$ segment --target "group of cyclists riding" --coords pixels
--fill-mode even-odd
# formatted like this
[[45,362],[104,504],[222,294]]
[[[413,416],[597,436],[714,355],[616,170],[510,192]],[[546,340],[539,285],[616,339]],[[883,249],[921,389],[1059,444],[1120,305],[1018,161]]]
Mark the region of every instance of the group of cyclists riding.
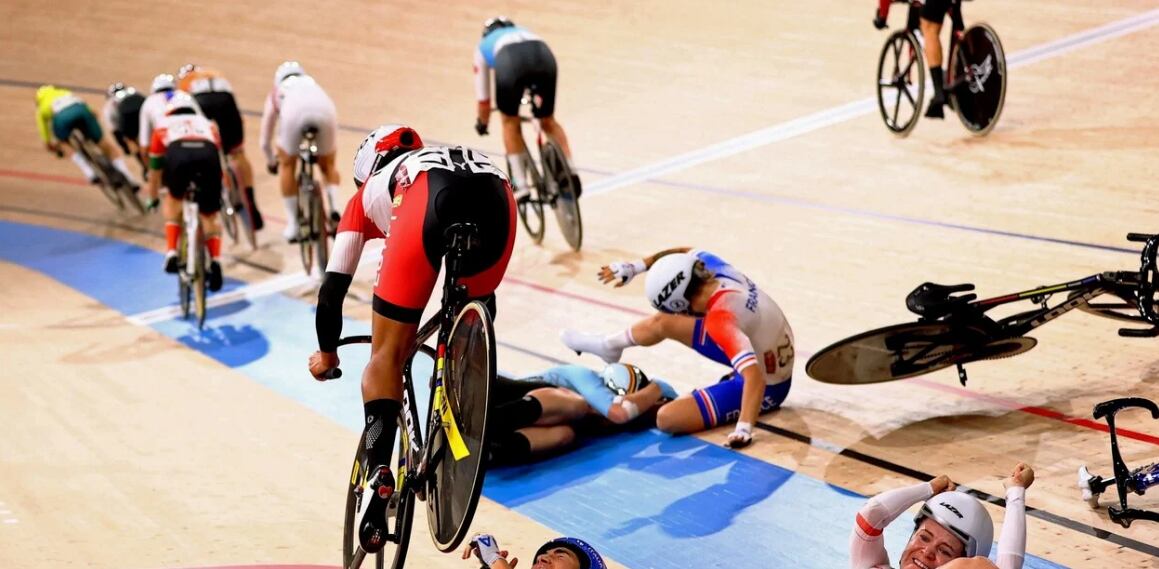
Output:
[[[464,261],[463,282],[469,298],[483,300],[494,316],[499,313],[494,291],[503,278],[514,247],[516,206],[529,195],[528,154],[517,111],[525,91],[538,98],[534,113],[571,161],[566,135],[554,118],[557,66],[551,51],[541,37],[503,17],[487,20],[475,54],[477,134],[489,133],[494,74],[495,104],[503,118],[503,139],[510,165],[509,176],[482,153],[462,146],[431,146],[410,126],[386,123],[370,133],[358,148],[354,162],[355,193],[340,216],[335,211],[337,187],[337,120],[334,102],[297,61],[279,65],[262,114],[260,143],[270,174],[277,174],[287,214],[286,240],[297,236],[297,149],[305,131],[312,132],[337,234],[319,291],[316,323],[319,348],[308,360],[310,373],[326,380],[339,365],[337,347],[342,325],[342,305],[365,245],[376,238],[386,242],[374,286],[371,357],[362,375],[365,450],[371,467],[358,516],[359,535],[366,552],[381,550],[386,508],[396,478],[390,468],[403,389],[403,367],[447,250],[442,233],[450,225],[468,223],[478,227],[478,245]],[[778,408],[789,394],[795,357],[793,332],[783,311],[753,280],[718,256],[703,250],[673,247],[638,260],[610,263],[599,271],[599,281],[621,287],[643,273],[647,300],[657,312],[609,335],[564,330],[561,341],[576,352],[595,354],[606,364],[600,372],[580,366],[560,366],[521,378],[500,377],[492,405],[497,410],[489,452],[491,463],[523,462],[572,444],[592,416],[610,426],[644,421],[672,434],[693,433],[728,424],[735,425],[725,444],[737,450],[750,445],[758,416]],[[182,198],[191,181],[195,182],[211,260],[210,290],[221,287],[220,238],[215,216],[221,205],[221,185],[226,158],[253,204],[253,173],[244,151],[242,119],[229,82],[216,71],[190,63],[175,75],[157,75],[147,96],[118,82],[110,87],[102,117],[123,151],[142,159],[151,207],[160,206],[166,222],[166,271],[175,272]],[[993,522],[982,504],[941,475],[931,481],[872,497],[857,515],[850,546],[853,567],[887,567],[889,562],[882,541],[882,529],[913,504],[924,502],[899,566],[908,569],[984,566],[992,544]],[[723,377],[689,393],[678,394],[668,383],[620,360],[627,347],[656,345],[669,338],[730,369]],[[96,142],[128,179],[136,181],[84,102],[64,89],[44,87],[37,92],[38,118],[46,145],[57,152],[74,127]],[[1020,568],[1025,550],[1024,492],[1034,480],[1033,469],[1019,463],[1007,481],[1007,509],[997,567]],[[533,568],[601,569],[606,563],[590,544],[575,538],[559,538],[547,543],[535,553]],[[941,116],[939,29],[947,10],[960,15],[956,0],[928,0],[919,11],[936,92],[928,115]],[[493,535],[478,534],[464,552],[493,569],[515,566]],[[890,1],[881,0],[876,25],[883,25]],[[90,179],[88,164],[73,158]]]

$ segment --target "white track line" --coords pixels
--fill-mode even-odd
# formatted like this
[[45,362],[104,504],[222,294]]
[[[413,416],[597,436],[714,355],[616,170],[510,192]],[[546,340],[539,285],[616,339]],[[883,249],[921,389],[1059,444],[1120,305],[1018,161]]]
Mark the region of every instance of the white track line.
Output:
[[[594,194],[608,192],[690,168],[708,162],[732,156],[850,120],[872,112],[876,109],[876,97],[869,97],[775,125],[661,161],[607,177],[591,184],[585,193]],[[1149,11],[1021,51],[1007,58],[1008,68],[1015,68],[1049,59],[1086,47],[1149,28],[1159,23],[1159,9]]]

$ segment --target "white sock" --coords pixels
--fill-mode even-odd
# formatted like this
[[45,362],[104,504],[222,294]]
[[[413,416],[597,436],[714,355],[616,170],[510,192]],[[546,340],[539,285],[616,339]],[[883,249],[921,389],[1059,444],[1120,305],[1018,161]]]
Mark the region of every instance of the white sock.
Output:
[[325,186],[326,197],[328,201],[331,211],[340,211],[338,205],[336,197],[336,193],[338,189],[338,185],[330,184]]
[[632,337],[630,327],[621,332],[610,334],[604,338],[604,345],[614,350],[622,350],[628,347],[637,345]]
[[123,157],[119,157],[111,161],[113,165],[126,179],[132,186],[140,186],[140,184],[129,170]]
[[515,185],[517,189],[523,190],[527,190],[527,172],[525,162],[525,155],[521,154],[510,161],[511,171],[511,182]]
[[288,228],[296,229],[298,226],[298,196],[290,196],[288,197],[283,197],[283,200],[285,208]]
[[95,173],[93,169],[79,152],[74,152],[71,157],[72,160],[81,171],[87,180],[91,180],[96,177]]

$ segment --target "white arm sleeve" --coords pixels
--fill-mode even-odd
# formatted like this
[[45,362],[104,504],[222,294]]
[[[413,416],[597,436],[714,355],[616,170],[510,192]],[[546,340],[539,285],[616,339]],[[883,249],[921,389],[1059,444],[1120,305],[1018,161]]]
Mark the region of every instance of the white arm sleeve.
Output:
[[856,522],[850,540],[850,568],[855,569],[866,569],[880,567],[888,567],[889,560],[882,535],[884,528],[914,504],[927,499],[933,495],[932,489],[928,482],[914,485],[885,492],[869,499],[856,516]]
[[1015,486],[1006,490],[1006,511],[1001,535],[998,544],[998,550],[996,558],[999,569],[1021,569],[1024,562],[1026,543],[1025,496],[1025,488]]
[[270,92],[269,96],[266,98],[263,110],[260,133],[260,146],[266,157],[267,163],[272,163],[275,159],[271,141],[274,133],[275,124],[278,117],[278,112],[274,100],[276,94],[276,90]]
[[490,69],[480,49],[476,48],[474,54],[474,66],[475,84],[477,101],[487,101],[491,99]]
[[114,115],[116,108],[115,99],[111,98],[105,101],[105,103],[102,109],[102,120],[103,118],[105,128],[109,130],[118,130]]
[[148,149],[151,141],[153,128],[151,108],[156,106],[158,99],[151,95],[143,104],[140,110],[139,119],[139,133],[138,142],[141,149]]
[[357,269],[366,240],[363,234],[357,231],[342,231],[337,234],[331,249],[329,261],[325,271],[348,275],[353,275]]

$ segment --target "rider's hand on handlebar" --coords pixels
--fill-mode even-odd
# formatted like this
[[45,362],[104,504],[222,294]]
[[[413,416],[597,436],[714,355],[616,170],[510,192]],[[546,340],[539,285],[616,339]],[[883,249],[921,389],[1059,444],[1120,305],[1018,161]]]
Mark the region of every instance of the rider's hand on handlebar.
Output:
[[56,154],[58,158],[63,157],[63,151],[59,142],[53,141],[45,143],[45,145],[47,150]]
[[947,491],[955,490],[956,486],[947,475],[942,474],[936,477],[929,482],[934,495]]
[[267,162],[267,171],[272,175],[278,175],[278,164],[275,160],[274,162]]
[[479,136],[485,136],[489,134],[489,124],[485,121],[477,119],[475,125],[475,130]]
[[875,15],[873,20],[873,24],[876,29],[881,30],[887,28],[887,23],[886,19],[881,16],[880,12],[875,9]]
[[1016,465],[1011,476],[1003,481],[1004,488],[1008,489],[1012,487],[1017,487],[1028,488],[1033,484],[1035,477],[1033,469],[1024,463],[1020,463]]
[[332,378],[329,373],[339,367],[340,362],[337,354],[332,352],[327,352],[315,351],[309,358],[309,369],[312,376],[319,381],[324,381]]

